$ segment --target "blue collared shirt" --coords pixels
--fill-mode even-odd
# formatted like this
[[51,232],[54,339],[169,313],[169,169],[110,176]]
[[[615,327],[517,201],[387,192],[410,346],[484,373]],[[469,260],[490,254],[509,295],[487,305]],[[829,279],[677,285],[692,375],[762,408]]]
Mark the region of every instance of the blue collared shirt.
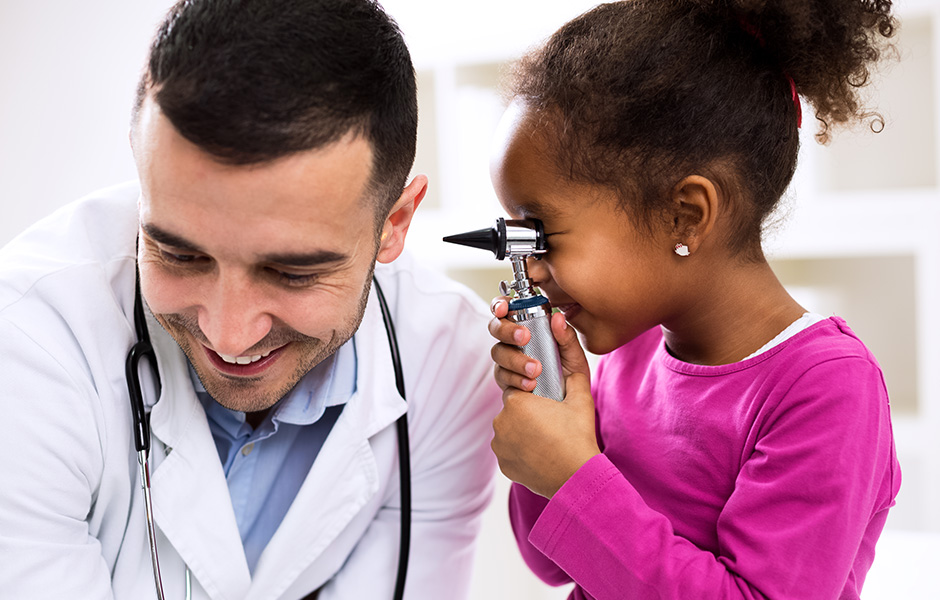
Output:
[[256,430],[246,423],[245,413],[228,409],[215,402],[207,392],[190,366],[190,375],[197,395],[204,408],[226,477],[234,511],[249,568],[253,573],[262,552],[274,534],[297,494],[318,453],[345,404],[356,391],[357,360],[354,341],[350,340],[330,357],[319,364],[302,378],[289,394],[277,403]]

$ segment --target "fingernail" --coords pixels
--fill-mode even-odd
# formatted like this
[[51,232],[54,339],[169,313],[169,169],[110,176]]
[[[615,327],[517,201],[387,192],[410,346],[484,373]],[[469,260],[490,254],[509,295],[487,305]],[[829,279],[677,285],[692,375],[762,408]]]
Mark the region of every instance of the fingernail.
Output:
[[533,362],[526,363],[525,370],[526,374],[530,377],[535,377],[536,373],[537,364]]
[[523,342],[525,333],[525,329],[519,328],[514,333],[513,338],[516,343],[521,345]]
[[522,384],[525,390],[534,389],[536,382],[532,380],[524,378],[522,381]]

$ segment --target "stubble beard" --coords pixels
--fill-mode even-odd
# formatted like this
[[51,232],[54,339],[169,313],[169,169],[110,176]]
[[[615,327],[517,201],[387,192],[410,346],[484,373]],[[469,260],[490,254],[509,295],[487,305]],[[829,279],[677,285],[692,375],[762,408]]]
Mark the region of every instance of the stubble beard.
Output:
[[216,402],[228,409],[249,413],[267,410],[287,395],[308,372],[332,355],[355,334],[362,321],[370,293],[375,262],[373,261],[354,315],[338,329],[334,329],[329,340],[310,337],[287,327],[271,331],[256,345],[261,348],[279,347],[289,343],[301,350],[294,371],[273,390],[259,389],[263,377],[236,377],[205,370],[196,354],[206,352],[202,347],[194,347],[190,340],[209,346],[208,340],[199,327],[195,317],[176,313],[154,314],[155,318],[182,350],[206,391]]

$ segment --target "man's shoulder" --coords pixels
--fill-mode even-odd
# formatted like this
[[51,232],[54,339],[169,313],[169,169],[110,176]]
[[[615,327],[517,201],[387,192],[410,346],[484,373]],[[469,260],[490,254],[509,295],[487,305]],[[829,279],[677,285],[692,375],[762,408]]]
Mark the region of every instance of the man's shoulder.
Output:
[[0,323],[5,333],[0,343],[1,352],[22,352],[25,347],[32,347],[51,364],[56,363],[76,377],[93,377],[91,364],[111,360],[121,366],[132,331],[128,318],[133,301],[137,186],[124,185],[99,192],[67,205],[23,232],[0,251]]
[[[492,377],[490,350],[495,341],[488,334],[487,323],[492,317],[486,303],[468,287],[422,265],[414,257],[405,255],[375,273],[392,311],[406,385],[409,391],[409,426],[415,439],[441,439],[442,432],[456,442],[465,434],[465,444],[475,444],[485,439],[500,405],[500,391]],[[385,336],[374,327],[373,334]],[[485,455],[489,457],[489,450],[484,442]]]
[[424,264],[413,255],[406,251],[395,262],[385,265],[377,265],[376,276],[390,304],[394,313],[421,314],[425,322],[440,318],[453,319],[456,311],[472,319],[489,320],[490,314],[485,302],[467,286]]
[[403,255],[393,263],[376,269],[376,275],[388,302],[399,344],[403,345],[403,355],[408,354],[407,360],[426,366],[447,357],[438,368],[446,370],[454,368],[473,370],[477,364],[487,372],[491,369],[490,350],[494,340],[488,335],[487,324],[492,317],[485,302],[466,286],[422,264],[412,255]]
[[136,200],[139,194],[137,183],[128,183],[98,191],[66,205],[28,228],[0,249],[0,313],[34,293],[38,286],[55,286],[57,282],[69,287],[72,301],[91,288],[101,283],[113,280],[115,270],[127,269],[125,264],[134,260],[137,225]]

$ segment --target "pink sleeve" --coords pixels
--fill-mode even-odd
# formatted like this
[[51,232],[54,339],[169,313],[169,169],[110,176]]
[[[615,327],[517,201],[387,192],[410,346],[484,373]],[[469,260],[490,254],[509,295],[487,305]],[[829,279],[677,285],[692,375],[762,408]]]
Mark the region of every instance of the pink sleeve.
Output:
[[515,503],[513,523],[527,562],[545,581],[556,582],[566,572],[586,593],[599,600],[628,597],[637,599],[740,598],[837,599],[843,591],[859,589],[874,555],[874,545],[900,482],[889,419],[887,398],[879,370],[866,361],[852,359],[826,362],[811,369],[786,397],[786,405],[777,408],[748,456],[744,456],[734,490],[717,522],[719,553],[713,554],[676,535],[669,518],[649,508],[634,488],[604,454],[590,459],[543,507],[532,497]]
[[554,562],[530,543],[528,539],[530,531],[549,500],[532,492],[520,484],[513,483],[510,490],[509,499],[509,509],[511,526],[521,553],[525,562],[535,575],[550,585],[556,586],[572,582],[571,578]]

